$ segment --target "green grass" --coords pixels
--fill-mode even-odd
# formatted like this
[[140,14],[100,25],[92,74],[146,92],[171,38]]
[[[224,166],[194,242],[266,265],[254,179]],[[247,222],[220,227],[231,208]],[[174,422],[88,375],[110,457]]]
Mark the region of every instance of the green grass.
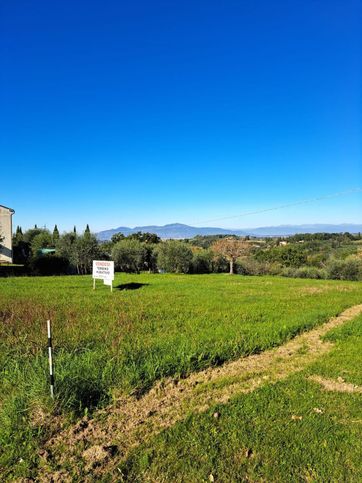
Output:
[[[349,306],[362,302],[361,283],[292,279],[269,277],[248,277],[220,275],[130,275],[116,274],[115,285],[134,283],[143,285],[133,290],[111,290],[100,283],[93,293],[91,277],[32,277],[0,279],[0,467],[6,468],[3,474],[7,477],[16,475],[25,476],[36,472],[37,459],[36,450],[40,441],[47,437],[46,427],[33,422],[38,409],[76,416],[108,402],[114,393],[144,392],[158,379],[169,376],[184,376],[192,372],[244,355],[259,352],[284,342],[298,333],[321,323]],[[49,316],[53,322],[57,397],[54,403],[49,400],[47,381],[46,320]]]
[[324,338],[335,343],[335,347],[332,353],[326,356],[312,367],[312,373],[318,374],[324,377],[336,379],[341,376],[346,382],[362,386],[362,316],[355,320],[344,325],[328,333]]
[[[308,375],[317,374],[329,378],[343,377],[347,382],[361,383],[362,351],[362,316],[328,336],[337,343],[333,351],[302,373],[274,385],[267,385],[253,393],[237,397],[230,404],[215,406],[203,415],[190,415],[187,420],[162,433],[135,451],[119,468],[125,480],[134,482],[149,481],[195,482],[208,481],[211,473],[217,482],[244,481],[276,481],[285,482],[314,481],[318,482],[333,481],[361,482],[362,478],[362,395],[323,391],[317,384],[308,380]],[[213,418],[214,411],[221,413],[218,419]]]

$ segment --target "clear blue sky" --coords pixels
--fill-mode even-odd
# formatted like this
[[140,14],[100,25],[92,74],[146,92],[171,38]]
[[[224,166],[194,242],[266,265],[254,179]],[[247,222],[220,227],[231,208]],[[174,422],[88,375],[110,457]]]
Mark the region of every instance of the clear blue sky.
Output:
[[243,228],[274,224],[316,222],[361,222],[362,194],[355,194],[277,211],[230,220],[207,223],[203,221],[340,191],[361,185],[360,140],[360,13],[358,0],[141,1],[24,1],[1,2],[0,21],[1,58],[0,183],[0,203],[16,209],[15,223],[27,228],[35,223],[52,227],[56,222],[61,230],[89,223],[94,231],[110,227],[179,222]]

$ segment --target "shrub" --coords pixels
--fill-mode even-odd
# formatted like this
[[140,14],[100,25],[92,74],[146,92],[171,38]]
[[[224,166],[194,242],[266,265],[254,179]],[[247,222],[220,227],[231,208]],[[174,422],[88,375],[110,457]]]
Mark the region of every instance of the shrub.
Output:
[[210,251],[206,250],[202,250],[202,251],[194,253],[193,255],[192,264],[192,273],[199,274],[207,273],[211,273],[213,270],[213,265],[212,254]]
[[321,279],[326,278],[326,272],[323,270],[317,268],[317,267],[308,266],[304,266],[295,270],[294,275],[295,277],[300,278]]
[[274,262],[266,265],[267,269],[267,271],[265,271],[265,274],[276,275],[281,275],[283,267],[282,264],[281,264],[277,262]]
[[298,267],[302,266],[307,262],[307,258],[302,246],[289,245],[285,246],[274,247],[268,250],[261,250],[256,253],[256,258],[261,261],[276,262],[281,264],[287,267]]
[[237,273],[241,275],[260,275],[265,267],[265,263],[257,261],[257,260],[250,258],[246,258],[244,259],[240,259],[237,261],[236,268],[236,273]]
[[30,267],[33,274],[38,275],[57,275],[66,274],[69,266],[69,262],[67,258],[55,255],[45,255],[36,257],[31,261]]
[[0,277],[5,277],[24,276],[29,275],[29,268],[22,265],[0,265]]
[[229,263],[227,259],[224,256],[220,255],[214,255],[212,259],[212,271],[215,273],[223,273],[228,272],[229,268]]
[[285,277],[289,277],[291,278],[295,277],[295,269],[291,267],[283,267],[281,273],[282,276]]
[[349,280],[362,280],[362,262],[359,258],[354,256],[350,256],[344,260],[333,259],[328,263],[327,268],[328,277],[332,279]]
[[278,275],[282,272],[282,267],[279,263],[275,262],[269,263],[271,262],[266,262],[257,260],[249,257],[250,258],[240,259],[237,262],[237,273],[243,275]]

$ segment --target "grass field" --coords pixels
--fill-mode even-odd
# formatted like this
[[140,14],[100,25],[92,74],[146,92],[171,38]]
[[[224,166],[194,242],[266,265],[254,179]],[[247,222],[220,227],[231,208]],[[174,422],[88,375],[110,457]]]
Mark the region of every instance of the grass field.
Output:
[[[203,415],[191,415],[183,422],[164,432],[136,450],[119,468],[127,481],[208,481],[211,474],[215,481],[225,482],[238,481],[317,481],[360,482],[362,478],[362,393],[348,393],[335,384],[334,391],[324,391],[319,384],[308,378],[312,375],[321,375],[325,378],[340,378],[349,383],[362,385],[362,316],[326,337],[338,344],[330,354],[301,373],[275,385],[267,385],[253,393],[236,397],[230,404],[215,406]],[[219,419],[212,417],[216,410],[220,413]]]
[[[101,283],[93,293],[91,277],[8,278],[0,281],[0,365],[2,373],[0,384],[0,477],[9,479],[20,476],[36,476],[41,462],[38,450],[51,435],[52,430],[39,415],[44,413],[63,420],[65,425],[123,396],[145,394],[157,380],[167,377],[185,377],[191,373],[282,344],[299,333],[321,324],[346,308],[362,302],[362,283],[218,275],[117,275],[113,294]],[[308,410],[311,397],[314,405],[334,406],[337,415],[343,407],[346,418],[358,419],[358,395],[325,394],[303,374],[273,386],[268,384],[254,393],[239,397],[221,409],[222,417],[214,421],[209,414],[192,415],[139,448],[120,464],[122,475],[130,481],[143,478],[186,481],[206,481],[211,473],[220,481],[238,480],[240,474],[249,475],[250,479],[283,479],[281,475],[292,475],[295,480],[310,477],[339,479],[358,467],[356,439],[361,428],[357,423],[348,431],[330,416],[327,422],[315,412],[301,420],[288,420],[290,414]],[[360,383],[360,373],[356,365],[361,334],[357,323],[335,334],[336,348],[317,369],[324,376],[340,375],[339,365],[344,363],[347,371],[354,369],[353,382]],[[341,451],[349,447],[347,473],[343,474],[343,458],[335,473],[327,471],[321,444],[315,443],[318,455],[312,457],[314,436],[335,433]],[[54,404],[49,399],[47,381],[46,318],[53,320],[56,379],[56,398]],[[336,456],[335,449],[327,445],[325,460]],[[241,457],[252,447],[253,457]],[[304,457],[306,462],[305,473],[300,473]],[[184,454],[186,458],[177,458],[177,454]],[[276,459],[282,463],[276,469]]]

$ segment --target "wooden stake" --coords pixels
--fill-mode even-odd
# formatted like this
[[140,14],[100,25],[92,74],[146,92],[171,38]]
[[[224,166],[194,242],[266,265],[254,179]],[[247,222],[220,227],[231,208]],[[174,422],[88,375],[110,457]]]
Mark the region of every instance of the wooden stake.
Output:
[[52,351],[52,347],[51,326],[51,321],[47,320],[48,343],[48,354],[49,364],[50,384],[50,394],[53,399],[54,399],[54,376]]

